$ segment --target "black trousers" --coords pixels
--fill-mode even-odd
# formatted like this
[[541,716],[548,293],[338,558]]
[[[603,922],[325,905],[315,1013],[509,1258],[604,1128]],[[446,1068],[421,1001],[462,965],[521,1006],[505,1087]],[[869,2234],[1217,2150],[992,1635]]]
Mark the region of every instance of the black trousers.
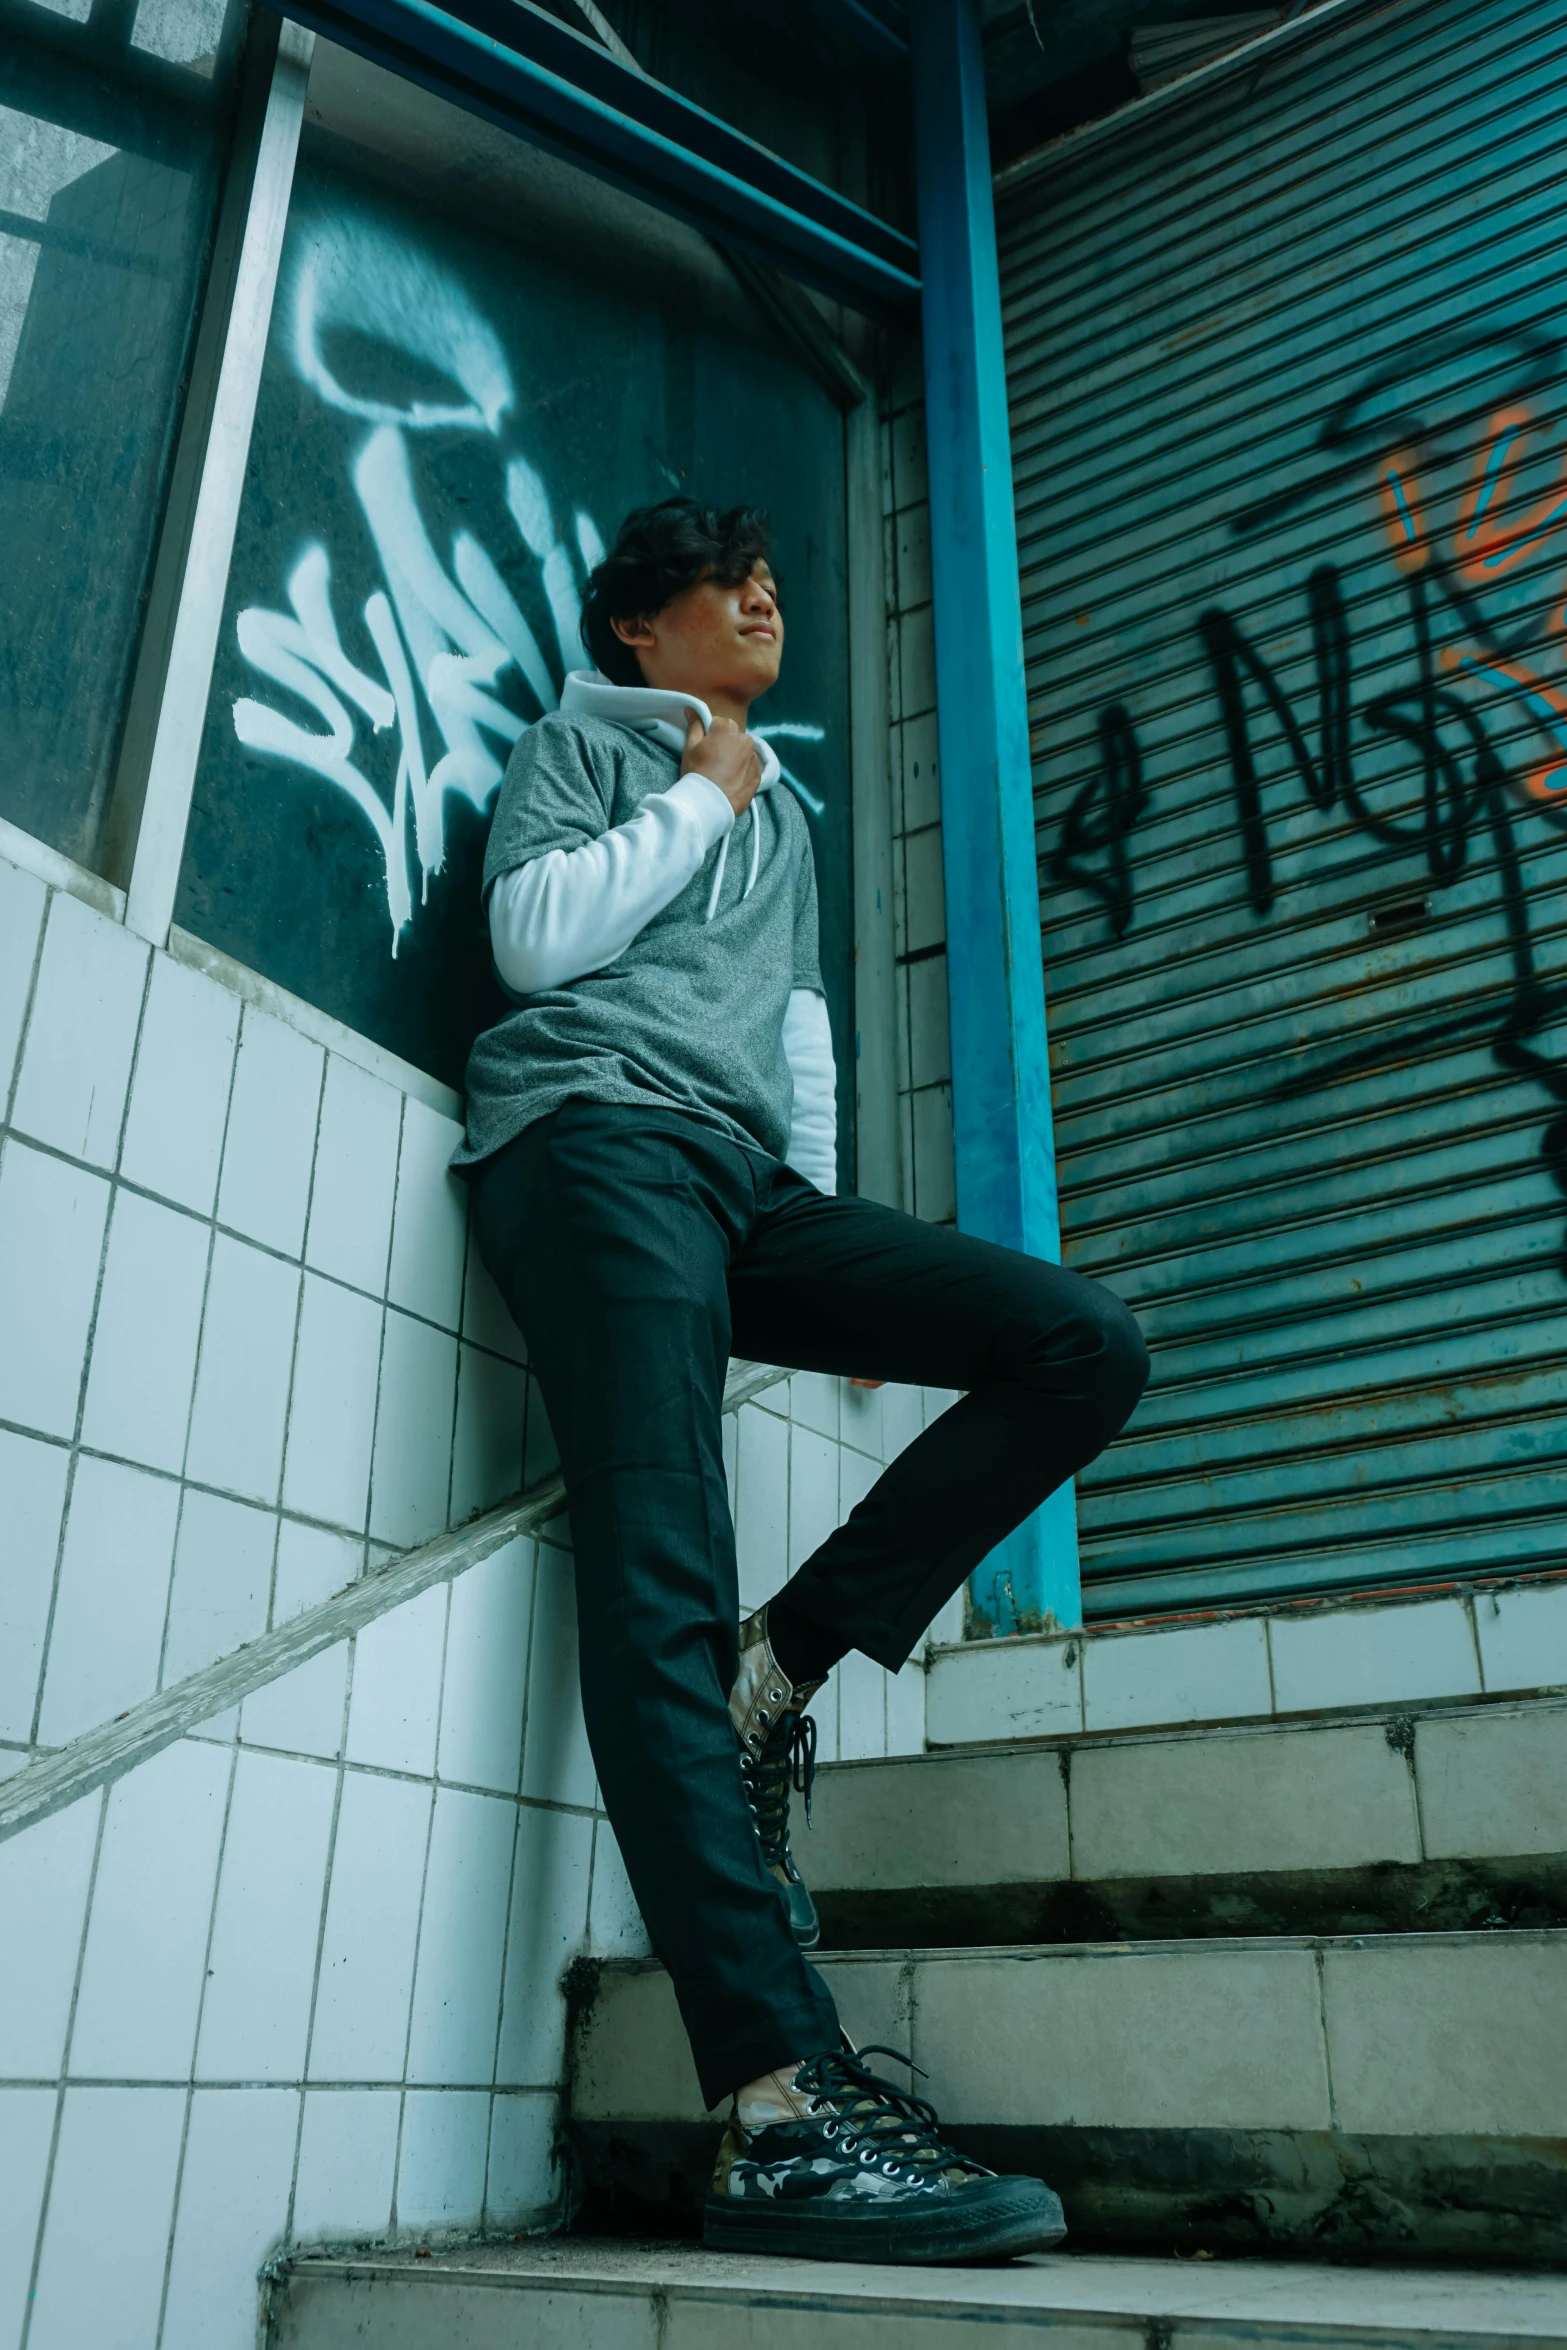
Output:
[[574,1540],[584,1713],[603,1795],[651,1940],[672,1979],[708,2104],[768,2070],[839,2045],[827,1987],[794,1945],[775,1884],[761,1864],[726,1702],[737,1666],[737,1574],[721,1447],[720,1405],[730,1354],[796,1368],[968,1391],[903,1453],[788,1585],[800,1613],[891,1670],[901,1666],[936,1612],[992,1547],[1121,1428],[1146,1382],[1147,1357],[1133,1318],[1111,1293],[1072,1273],[856,1198],[828,1199],[791,1170],[684,1117],[571,1100],[477,1170],[473,1198],[479,1247],[524,1334],[562,1457]]

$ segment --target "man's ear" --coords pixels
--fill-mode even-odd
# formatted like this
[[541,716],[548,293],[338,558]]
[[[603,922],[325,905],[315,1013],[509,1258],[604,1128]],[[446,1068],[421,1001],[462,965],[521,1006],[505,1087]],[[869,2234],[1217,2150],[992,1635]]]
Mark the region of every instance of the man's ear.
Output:
[[609,623],[617,637],[630,648],[651,647],[655,642],[654,634],[645,617],[627,620],[616,617]]

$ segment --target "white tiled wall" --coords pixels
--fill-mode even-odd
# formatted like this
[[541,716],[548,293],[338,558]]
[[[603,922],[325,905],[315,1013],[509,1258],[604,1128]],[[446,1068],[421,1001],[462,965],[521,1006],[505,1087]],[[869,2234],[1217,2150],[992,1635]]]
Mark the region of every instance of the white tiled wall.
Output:
[[[646,1942],[599,1799],[578,1701],[572,1564],[560,1520],[251,1696],[109,1788],[0,1846],[0,1915],[28,1929],[0,1936],[0,2349],[252,2350],[257,2266],[283,2243],[544,2222],[560,2194],[553,2143],[565,2044],[561,1970],[579,1951],[639,1952]],[[20,1768],[554,1467],[555,1453],[521,1340],[470,1247],[449,1119],[13,868],[0,864],[0,1479],[6,1498],[6,1570],[0,1577],[0,1775]],[[746,1604],[766,1599],[948,1397],[800,1376],[724,1423]],[[923,1742],[923,1676],[852,1661],[820,1704],[824,1754],[910,1752]]]
[[1339,1604],[1290,1605],[1209,1621],[972,1644],[941,1649],[927,1675],[926,1728],[931,1745],[944,1746],[1200,1723],[1274,1719],[1567,1688],[1567,1577],[1556,1576],[1525,1588]]
[[884,505],[887,518],[886,574],[889,592],[889,691],[893,724],[892,767],[897,979],[898,1073],[906,1208],[929,1221],[952,1221],[955,1209],[947,996],[928,504],[922,402],[899,396],[884,426]]

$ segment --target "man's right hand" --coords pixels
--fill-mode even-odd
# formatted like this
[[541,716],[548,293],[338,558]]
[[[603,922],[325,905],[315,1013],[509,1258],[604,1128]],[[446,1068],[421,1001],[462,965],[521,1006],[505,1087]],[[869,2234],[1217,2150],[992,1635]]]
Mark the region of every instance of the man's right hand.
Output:
[[731,803],[737,817],[749,806],[760,783],[761,767],[759,752],[748,734],[731,719],[717,717],[706,730],[697,714],[688,711],[688,730],[680,773],[700,773],[714,783]]

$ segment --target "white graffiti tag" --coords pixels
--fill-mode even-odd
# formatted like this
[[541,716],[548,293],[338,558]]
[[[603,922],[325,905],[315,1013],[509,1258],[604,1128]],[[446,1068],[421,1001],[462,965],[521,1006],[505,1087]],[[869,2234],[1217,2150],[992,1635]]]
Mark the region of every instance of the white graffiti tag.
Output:
[[[414,247],[350,219],[317,232],[296,259],[291,290],[291,352],[301,377],[330,405],[370,425],[350,475],[384,579],[361,608],[378,667],[374,675],[346,653],[334,609],[330,555],[319,542],[306,547],[286,581],[287,613],[252,606],[237,617],[238,646],[252,668],[309,706],[326,731],[248,696],[233,705],[234,731],[245,747],[307,769],[346,793],[380,843],[393,953],[430,881],[445,863],[445,795],[457,792],[482,813],[500,781],[506,753],[528,723],[501,693],[520,687],[538,715],[557,706],[557,684],[534,631],[486,549],[468,530],[456,531],[444,565],[424,520],[410,460],[410,435],[441,428],[499,438],[516,394],[500,342],[457,285]],[[580,664],[580,581],[603,552],[592,518],[577,512],[569,548],[558,536],[544,483],[524,459],[512,457],[502,472],[504,503],[537,567],[560,670]],[[349,389],[326,355],[332,337],[358,337],[444,378],[459,398],[374,400]],[[361,765],[361,729],[393,732],[397,764],[390,805]]]
[[[327,405],[369,427],[349,471],[382,577],[360,610],[376,667],[365,667],[346,650],[334,606],[332,560],[324,543],[307,544],[285,581],[286,612],[252,606],[237,615],[237,642],[248,666],[302,704],[321,724],[246,695],[233,704],[234,731],[246,749],[309,771],[345,794],[380,845],[392,955],[446,860],[446,795],[457,794],[482,814],[501,780],[507,753],[532,719],[558,706],[557,676],[581,665],[581,585],[605,551],[591,516],[575,510],[568,540],[557,531],[550,498],[536,469],[504,446],[516,392],[502,344],[460,285],[411,242],[347,214],[319,224],[295,253],[287,299],[287,336],[296,372]],[[424,518],[411,453],[421,433],[470,433],[495,444],[501,498],[532,564],[553,643],[554,667],[490,553],[468,529],[455,531],[444,563]],[[381,381],[414,378],[451,396],[372,397],[344,380],[357,347]],[[388,735],[396,753],[390,801],[365,770],[365,735]],[[767,738],[822,742],[822,727],[789,721],[755,728]],[[825,804],[786,766],[781,773],[806,809],[819,819]]]

